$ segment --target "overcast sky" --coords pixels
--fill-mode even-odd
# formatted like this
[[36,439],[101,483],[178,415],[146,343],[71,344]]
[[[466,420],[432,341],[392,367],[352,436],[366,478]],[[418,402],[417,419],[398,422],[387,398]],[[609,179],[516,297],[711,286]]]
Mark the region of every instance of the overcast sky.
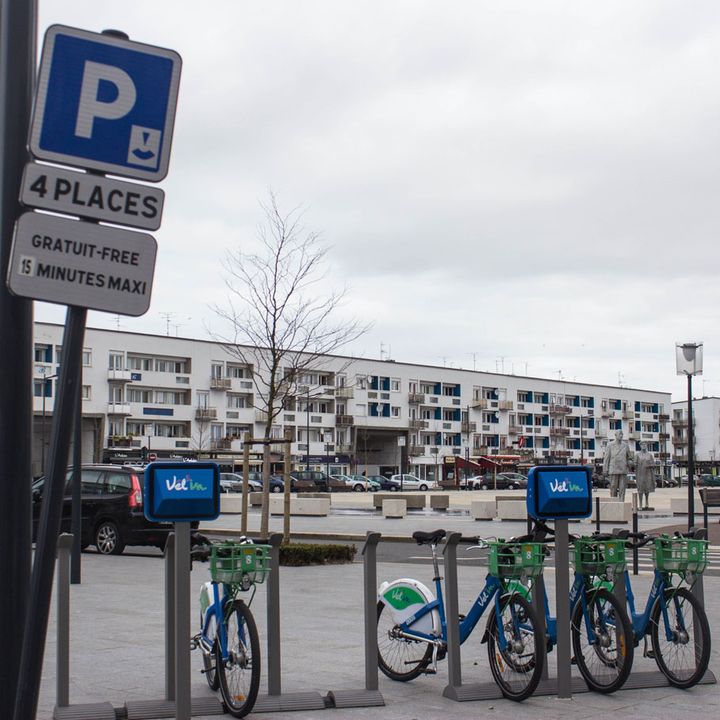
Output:
[[[330,243],[328,286],[352,285],[344,313],[374,322],[373,329],[346,351],[367,357],[389,356],[396,360],[673,391],[673,399],[685,399],[685,380],[675,376],[674,342],[705,341],[705,373],[695,381],[696,394],[720,395],[720,347],[717,322],[720,219],[720,4],[716,2],[495,0],[486,2],[357,1],[125,0],[40,0],[40,31],[57,22],[91,30],[122,29],[134,40],[175,49],[184,60],[162,228],[154,234],[160,244],[150,311],[142,318],[119,318],[120,329],[165,334],[170,313],[170,334],[201,338],[218,320],[208,306],[226,298],[220,263],[227,248],[255,249],[261,201],[272,187],[282,208],[306,207],[305,225]],[[38,304],[35,318],[63,322],[65,308]],[[117,317],[90,312],[90,326],[118,327]]]

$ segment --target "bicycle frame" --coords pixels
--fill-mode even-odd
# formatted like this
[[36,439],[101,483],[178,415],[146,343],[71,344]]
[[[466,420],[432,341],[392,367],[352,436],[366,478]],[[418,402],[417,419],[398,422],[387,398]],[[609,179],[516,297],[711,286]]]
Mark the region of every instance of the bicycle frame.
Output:
[[[673,587],[667,580],[666,576],[656,568],[654,572],[653,581],[644,611],[636,613],[635,598],[632,590],[629,571],[625,570],[625,589],[634,635],[637,642],[646,635],[650,622],[651,613],[656,601],[661,598],[661,607],[666,639],[671,642],[673,636],[668,615],[667,605],[663,600],[666,589]],[[682,622],[682,613],[677,613],[677,621]]]
[[[434,581],[436,593],[436,599],[426,604],[399,626],[404,636],[414,639],[421,640],[437,645],[447,645],[447,625],[440,577],[436,574]],[[504,594],[505,587],[500,579],[489,575],[482,590],[474,602],[468,613],[459,623],[460,637],[460,644],[464,643],[472,632],[490,603],[495,599],[495,610],[499,631],[499,641],[500,649],[504,651],[507,643],[501,619],[500,597]],[[441,637],[437,638],[433,635],[415,630],[411,627],[416,621],[434,611],[437,608],[441,622]]]
[[[215,641],[215,637],[210,637],[208,633],[211,621],[215,618],[215,630],[220,640],[222,655],[223,660],[227,660],[229,656],[227,642],[227,636],[223,613],[227,603],[231,601],[233,596],[228,590],[228,586],[222,583],[212,582],[213,594],[213,601],[206,611],[203,621],[201,636],[202,640],[208,648],[212,648]],[[221,598],[219,586],[222,585],[222,596]]]

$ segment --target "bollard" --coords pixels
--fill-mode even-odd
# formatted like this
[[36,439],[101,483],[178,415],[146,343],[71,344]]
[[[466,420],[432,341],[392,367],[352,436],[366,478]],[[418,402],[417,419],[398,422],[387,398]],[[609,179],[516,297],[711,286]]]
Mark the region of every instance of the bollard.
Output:
[[443,552],[444,560],[446,607],[448,678],[449,682],[443,692],[443,696],[457,699],[457,689],[462,686],[462,680],[460,650],[459,617],[458,583],[457,562],[457,546],[461,538],[461,533],[453,532],[448,535]]
[[596,495],[595,502],[596,528],[596,533],[600,533],[601,528],[600,527],[600,498]]
[[73,544],[73,534],[62,533],[58,538],[57,551],[58,572],[57,579],[57,657],[56,700],[57,707],[67,707],[69,703],[69,652],[70,642],[69,638],[70,594],[70,557]]

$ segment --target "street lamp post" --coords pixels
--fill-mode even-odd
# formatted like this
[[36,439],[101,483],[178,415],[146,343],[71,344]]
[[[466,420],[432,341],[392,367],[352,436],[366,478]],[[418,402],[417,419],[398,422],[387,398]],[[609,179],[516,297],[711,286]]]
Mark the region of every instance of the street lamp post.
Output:
[[306,431],[307,435],[306,440],[306,470],[309,471],[310,469],[310,393],[308,388],[306,395]]
[[703,343],[676,343],[676,367],[677,375],[687,375],[688,397],[688,525],[689,530],[694,524],[695,519],[694,508],[694,435],[692,405],[692,376],[702,374],[703,360]]
[[39,371],[43,378],[42,385],[42,413],[41,436],[41,474],[45,474],[45,453],[46,421],[46,400],[47,394],[46,389],[46,384],[48,380],[52,380],[58,377],[57,374],[46,375],[48,368],[42,366]]

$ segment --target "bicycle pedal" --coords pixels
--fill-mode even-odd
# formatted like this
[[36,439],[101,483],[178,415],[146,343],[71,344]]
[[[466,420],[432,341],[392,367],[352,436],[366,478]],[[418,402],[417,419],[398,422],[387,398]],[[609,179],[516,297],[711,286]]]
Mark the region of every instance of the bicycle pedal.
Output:
[[654,650],[650,649],[649,649],[644,652],[644,657],[646,657],[651,659],[655,659],[655,655]]
[[433,668],[424,668],[421,672],[423,673],[421,674],[431,675],[435,675],[437,674],[437,670]]
[[571,665],[577,665],[577,661],[575,656],[574,655],[571,659]]

